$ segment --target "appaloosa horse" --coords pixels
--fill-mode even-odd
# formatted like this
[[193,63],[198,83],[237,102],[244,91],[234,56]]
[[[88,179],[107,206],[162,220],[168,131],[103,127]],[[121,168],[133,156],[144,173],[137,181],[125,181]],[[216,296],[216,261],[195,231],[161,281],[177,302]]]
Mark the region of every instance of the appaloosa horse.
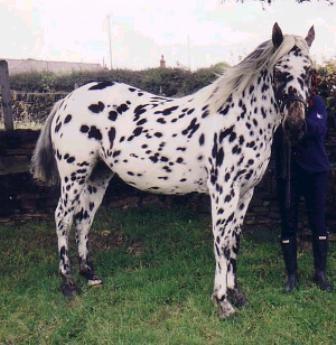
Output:
[[65,295],[75,294],[76,286],[71,274],[68,253],[68,236],[73,220],[76,226],[80,269],[90,285],[102,284],[88,259],[87,241],[90,228],[111,177],[116,174],[128,184],[145,191],[167,194],[183,194],[193,192],[207,193],[211,197],[214,249],[216,264],[213,299],[218,304],[220,317],[225,317],[235,312],[232,304],[240,306],[245,302],[244,296],[238,289],[236,277],[236,261],[242,224],[255,187],[261,179],[269,162],[273,133],[282,121],[290,133],[303,131],[311,61],[309,54],[309,47],[314,39],[314,28],[310,29],[306,38],[292,35],[283,35],[279,26],[275,24],[273,28],[272,39],[263,43],[239,64],[226,70],[216,81],[191,95],[176,99],[157,96],[125,84],[110,82],[93,82],[78,88],[56,104],[48,118],[39,138],[32,161],[32,171],[35,178],[48,182],[60,181],[61,194],[55,214],[60,261],[59,268],[63,280],[62,289]]

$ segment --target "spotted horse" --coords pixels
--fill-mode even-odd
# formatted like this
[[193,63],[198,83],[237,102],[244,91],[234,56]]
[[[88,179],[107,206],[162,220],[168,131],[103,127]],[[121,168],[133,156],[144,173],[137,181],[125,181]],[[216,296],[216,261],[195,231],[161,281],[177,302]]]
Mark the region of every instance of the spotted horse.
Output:
[[310,69],[312,62],[308,51],[315,35],[313,26],[305,38],[294,35],[284,35],[276,22],[273,27],[272,38],[258,46],[255,50],[237,65],[229,68],[211,84],[190,95],[180,98],[170,98],[154,95],[123,83],[105,82],[93,82],[78,88],[56,104],[51,112],[39,137],[32,160],[32,171],[35,178],[52,184],[59,179],[61,193],[55,215],[59,256],[59,270],[63,279],[61,287],[65,295],[76,294],[76,284],[71,274],[68,250],[68,238],[71,225],[75,224],[81,273],[87,280],[89,285],[101,284],[102,280],[95,274],[87,249],[88,234],[95,215],[111,178],[115,173],[128,184],[144,191],[167,194],[181,194],[196,192],[209,194],[211,202],[215,257],[216,261],[213,299],[218,307],[220,317],[224,318],[236,312],[233,305],[239,307],[246,302],[244,295],[239,289],[236,277],[236,264],[242,223],[255,187],[261,179],[269,162],[273,134],[281,122],[291,136],[298,136],[304,130],[305,106],[308,95]]

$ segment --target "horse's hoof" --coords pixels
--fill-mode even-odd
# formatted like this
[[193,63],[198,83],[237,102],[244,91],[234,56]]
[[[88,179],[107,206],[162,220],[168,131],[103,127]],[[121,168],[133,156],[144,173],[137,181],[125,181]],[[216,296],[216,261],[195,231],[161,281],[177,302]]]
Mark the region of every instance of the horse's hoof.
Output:
[[97,277],[94,277],[94,279],[88,279],[87,283],[89,287],[97,287],[102,286],[103,282],[102,280]]
[[218,310],[218,317],[221,319],[226,319],[234,314],[235,314],[235,309],[227,299],[225,299],[222,301],[214,294],[212,295],[212,299],[214,302],[216,306],[217,304]]
[[79,290],[75,284],[73,283],[68,284],[70,283],[63,282],[61,286],[61,290],[64,296],[65,297],[70,299],[75,297],[79,292]]
[[235,314],[235,310],[231,304],[227,301],[225,302],[220,302],[218,305],[218,317],[221,319],[226,319],[230,317]]
[[236,307],[240,308],[244,306],[248,303],[247,299],[243,292],[242,292],[237,288],[233,289],[228,289],[228,298],[232,304]]

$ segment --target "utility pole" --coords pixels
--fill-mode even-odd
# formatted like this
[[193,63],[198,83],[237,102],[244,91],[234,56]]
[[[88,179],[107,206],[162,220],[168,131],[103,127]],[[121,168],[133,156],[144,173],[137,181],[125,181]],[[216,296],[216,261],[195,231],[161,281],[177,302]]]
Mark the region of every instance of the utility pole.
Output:
[[110,24],[111,19],[111,15],[109,15],[107,16],[108,32],[109,49],[110,61],[110,68],[112,71],[112,50],[111,33],[111,22]]
[[190,37],[191,36],[187,35],[187,61],[188,69],[191,70],[191,65],[190,50]]

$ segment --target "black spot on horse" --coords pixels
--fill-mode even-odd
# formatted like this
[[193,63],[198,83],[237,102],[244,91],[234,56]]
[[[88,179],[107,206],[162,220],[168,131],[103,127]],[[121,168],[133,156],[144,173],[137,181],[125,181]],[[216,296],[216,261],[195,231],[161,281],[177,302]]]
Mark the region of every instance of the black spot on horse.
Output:
[[119,114],[115,111],[110,111],[108,117],[109,120],[114,121],[117,119],[118,115]]
[[224,116],[227,115],[228,112],[230,108],[230,107],[229,103],[223,110],[222,107],[217,111]]
[[154,163],[158,162],[158,157],[156,156],[150,156],[149,159]]
[[207,110],[203,112],[201,116],[203,118],[205,118],[211,113]]
[[105,107],[104,102],[103,104],[100,100],[97,104],[91,104],[88,108],[91,112],[96,113],[96,114],[101,112],[103,111]]
[[178,106],[173,106],[168,108],[167,108],[161,111],[156,111],[155,114],[159,114],[168,115],[170,114],[177,109],[178,109]]
[[232,153],[235,154],[240,154],[241,152],[241,148],[237,145],[235,145],[232,149]]
[[114,158],[120,155],[121,151],[119,150],[118,150],[114,152],[112,156]]
[[58,150],[56,150],[56,155],[58,160],[61,160],[62,159],[62,155],[60,154]]
[[223,162],[224,156],[224,152],[222,146],[217,152],[216,158],[216,162],[217,166],[221,166]]
[[142,113],[146,112],[146,106],[148,106],[148,104],[143,104],[145,105],[138,105],[134,110],[135,117],[134,121],[138,121],[139,118],[141,114],[144,114]]
[[119,114],[123,114],[122,113],[127,111],[129,108],[127,104],[122,104],[117,107],[117,111]]
[[191,138],[194,133],[196,132],[200,125],[197,123],[197,119],[195,118],[193,119],[192,119],[187,128],[185,128],[182,132],[183,135],[187,135],[188,138]]
[[160,117],[160,118],[156,120],[159,124],[160,123],[165,124],[166,123],[165,119]]
[[226,203],[230,202],[232,198],[230,194],[226,195],[224,199],[224,203]]
[[111,127],[108,133],[108,137],[110,142],[110,148],[114,147],[113,146],[113,143],[115,139],[116,133],[115,128],[113,127]]
[[223,131],[220,132],[219,139],[220,144],[224,139],[224,138],[232,133],[234,128],[234,125],[232,125],[232,126],[228,128]]
[[93,86],[92,86],[87,90],[100,90],[105,88],[110,87],[114,85],[114,83],[109,81],[103,81],[101,82],[100,82]]
[[60,129],[62,125],[61,121],[60,123],[57,124],[55,128],[55,133],[59,132]]
[[72,117],[69,113],[65,118],[64,123],[65,124],[71,121]]
[[269,86],[265,83],[263,84],[261,89],[262,93],[266,92],[269,88]]
[[199,138],[199,143],[201,146],[204,145],[205,139],[205,137],[203,133],[202,133]]
[[83,125],[80,127],[80,131],[83,133],[87,133],[89,131],[89,127],[87,125]]
[[92,138],[98,140],[102,140],[102,135],[100,131],[97,127],[93,126],[91,126],[89,131],[88,134],[88,138],[90,139]]
[[138,126],[142,125],[147,122],[147,119],[143,119],[139,120],[136,124]]
[[138,136],[142,133],[143,127],[138,127],[133,131],[133,135],[135,136]]
[[231,132],[233,133],[230,133],[229,138],[229,142],[233,142],[236,138],[237,136],[235,132]]

